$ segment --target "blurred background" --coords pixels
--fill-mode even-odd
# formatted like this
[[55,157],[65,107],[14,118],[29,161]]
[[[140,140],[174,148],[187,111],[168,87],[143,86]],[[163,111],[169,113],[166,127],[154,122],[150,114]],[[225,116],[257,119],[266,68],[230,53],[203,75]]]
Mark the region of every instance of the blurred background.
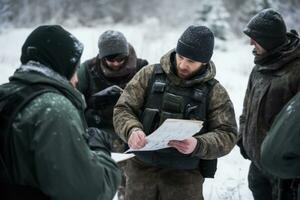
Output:
[[297,21],[300,11],[300,0],[186,0],[182,1],[176,0],[153,0],[149,1],[135,0],[54,0],[49,1],[41,0],[0,0],[0,30],[2,31],[9,27],[16,27],[20,28],[36,26],[40,24],[56,23],[71,27],[81,26],[88,27],[93,27],[102,24],[122,23],[131,24],[137,24],[149,19],[156,20],[164,26],[186,26],[190,23],[208,25],[213,29],[216,36],[222,39],[227,39],[227,32],[232,32],[237,35],[241,35],[241,28],[245,25],[249,18],[262,9],[271,7],[279,11],[285,17],[288,27],[292,28],[299,29],[300,25]]

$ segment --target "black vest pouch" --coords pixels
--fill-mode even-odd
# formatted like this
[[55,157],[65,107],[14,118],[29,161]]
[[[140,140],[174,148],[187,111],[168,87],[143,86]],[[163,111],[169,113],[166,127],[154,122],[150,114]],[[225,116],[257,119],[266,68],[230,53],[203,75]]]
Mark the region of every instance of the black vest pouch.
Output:
[[158,109],[146,108],[143,113],[142,119],[143,129],[146,135],[148,135],[152,132],[157,128],[159,124],[158,125],[159,117],[159,111]]
[[154,158],[156,157],[156,162],[157,166],[160,166],[172,169],[179,169],[184,170],[197,169],[200,161],[199,158],[190,156],[190,155],[183,154],[179,152],[174,148],[165,148],[167,149],[162,149],[155,152],[156,154]]
[[155,82],[154,83],[152,88],[152,92],[164,93],[163,92],[165,91],[166,83],[158,81],[157,81]]
[[182,170],[186,170],[197,169],[199,165],[199,159],[196,157],[191,157],[188,155],[182,154],[173,148],[165,148],[167,149],[162,149],[155,151],[135,152],[136,157],[148,165],[157,167],[162,168],[173,169]]
[[165,120],[169,118],[176,119],[181,119],[183,118],[184,108],[185,107],[184,102],[184,97],[169,93],[165,93],[163,97],[161,114],[160,119],[160,123],[164,122]]
[[164,82],[159,81],[155,81],[152,86],[151,89],[151,94],[154,94],[153,97],[149,103],[149,105],[145,108],[143,113],[141,117],[141,121],[143,125],[143,129],[146,135],[148,135],[158,128],[159,124],[159,108],[152,108],[155,107],[150,105],[159,103],[155,101],[160,100],[160,99],[155,96],[161,96],[164,92],[166,87],[166,83]]
[[168,111],[168,112],[177,113],[183,113],[184,107],[184,98],[181,96],[180,96],[173,94],[169,93],[165,93],[163,99],[162,105],[162,109]]

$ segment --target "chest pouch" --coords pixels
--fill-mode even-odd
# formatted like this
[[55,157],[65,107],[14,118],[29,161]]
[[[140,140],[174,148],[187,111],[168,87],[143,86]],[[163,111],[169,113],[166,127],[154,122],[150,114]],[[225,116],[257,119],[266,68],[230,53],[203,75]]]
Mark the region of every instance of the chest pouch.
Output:
[[166,83],[158,81],[154,82],[154,83],[152,87],[152,93],[163,93],[165,91]]
[[184,102],[184,98],[181,96],[169,93],[165,93],[163,99],[162,105],[161,120],[160,118],[161,123],[166,119],[168,118],[181,119],[183,118],[184,108],[185,107]]

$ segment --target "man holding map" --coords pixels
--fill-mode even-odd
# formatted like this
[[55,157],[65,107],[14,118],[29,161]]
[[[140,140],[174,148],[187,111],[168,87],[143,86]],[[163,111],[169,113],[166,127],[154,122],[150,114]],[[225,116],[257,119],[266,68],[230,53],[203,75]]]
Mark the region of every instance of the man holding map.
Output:
[[[214,34],[205,26],[190,26],[184,32],[179,39],[176,47],[161,58],[160,64],[150,65],[140,70],[127,85],[114,109],[114,126],[116,131],[124,141],[128,143],[129,147],[135,151],[135,157],[129,160],[125,170],[128,183],[125,194],[125,199],[132,200],[181,199],[195,200],[203,199],[202,186],[205,177],[211,178],[215,175],[217,161],[216,159],[229,153],[236,143],[236,134],[237,130],[233,106],[231,101],[224,87],[215,79],[216,69],[211,59],[214,46]],[[180,139],[168,141],[168,148],[156,150],[144,149],[148,142],[153,144],[152,132],[168,123],[170,128],[170,118],[172,123],[181,123],[179,127],[188,136]],[[203,121],[203,127],[190,134],[192,125],[183,120],[198,122]],[[164,131],[158,129],[154,134],[166,134],[170,137],[173,133],[180,134],[180,131],[165,128]]]

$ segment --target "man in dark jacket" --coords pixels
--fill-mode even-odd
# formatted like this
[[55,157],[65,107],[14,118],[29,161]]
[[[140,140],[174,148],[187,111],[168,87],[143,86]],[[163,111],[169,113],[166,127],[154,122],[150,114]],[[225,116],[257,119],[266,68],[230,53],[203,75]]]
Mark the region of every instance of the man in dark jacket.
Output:
[[[108,30],[100,35],[98,43],[99,52],[97,56],[83,63],[78,71],[78,77],[79,79],[78,88],[84,95],[87,104],[87,108],[85,114],[88,126],[97,127],[104,131],[109,133],[111,137],[112,152],[124,152],[126,145],[117,135],[114,130],[112,120],[113,108],[119,97],[123,89],[139,69],[148,64],[149,63],[145,60],[137,58],[135,51],[131,44],[128,43],[125,37],[120,31]],[[122,185],[119,190],[118,194],[120,199],[124,196],[125,178],[123,178]]]
[[214,34],[205,26],[189,26],[179,39],[176,47],[161,58],[160,64],[147,66],[141,69],[126,86],[114,109],[114,126],[118,134],[132,149],[140,149],[147,143],[146,136],[156,129],[165,119],[170,118],[199,120],[204,121],[204,127],[194,136],[181,141],[175,140],[169,143],[170,148],[153,151],[135,152],[136,157],[129,160],[125,170],[128,178],[125,200],[154,200],[158,199],[165,200],[169,199],[176,200],[196,200],[203,199],[202,186],[205,177],[213,178],[216,168],[216,159],[230,152],[236,142],[236,122],[232,103],[224,87],[214,78],[216,73],[215,66],[211,60],[214,46]]
[[275,176],[282,178],[282,185],[286,181],[283,179],[293,179],[290,184],[291,190],[290,194],[290,199],[296,200],[300,200],[300,157],[300,92],[289,101],[277,116],[273,123],[271,128],[262,144],[261,151],[261,158],[262,166],[269,172]]
[[285,23],[279,13],[271,9],[265,9],[253,17],[249,22],[243,33],[250,37],[251,45],[254,45],[255,66],[252,71],[250,76],[246,93],[244,100],[243,111],[240,117],[240,138],[238,142],[243,156],[251,160],[248,178],[249,187],[253,194],[255,200],[261,200],[277,199],[279,190],[278,185],[278,181],[276,178],[265,171],[260,162],[260,150],[262,142],[271,126],[274,119],[282,108],[300,89],[300,44],[298,35],[295,31],[287,32]]
[[[88,135],[84,115],[85,103],[81,93],[74,88],[77,81],[76,68],[80,62],[83,46],[74,36],[58,25],[37,27],[27,38],[22,48],[21,60],[22,64],[10,78],[10,82],[0,87],[1,133],[0,137],[1,147],[1,188],[0,199],[59,199],[64,200],[73,199],[112,199],[121,180],[121,173],[114,161],[110,158],[105,134],[96,129],[91,129]],[[9,111],[18,112],[7,119],[5,113],[11,115]],[[14,103],[20,98],[21,107]],[[92,147],[94,151],[90,150],[88,144]],[[44,91],[37,95],[37,91]],[[9,126],[3,122],[8,122]]]
[[[98,43],[99,52],[97,56],[84,62],[80,67],[78,71],[78,79],[79,77],[78,89],[83,93],[87,103],[86,118],[89,126],[97,127],[112,133],[113,141],[112,151],[117,152],[124,152],[124,145],[114,132],[114,129],[112,123],[113,108],[123,89],[139,69],[148,64],[149,63],[145,60],[137,58],[135,51],[131,44],[128,43],[125,37],[120,31],[108,30],[100,35]],[[97,93],[101,91],[104,91],[97,95]]]

